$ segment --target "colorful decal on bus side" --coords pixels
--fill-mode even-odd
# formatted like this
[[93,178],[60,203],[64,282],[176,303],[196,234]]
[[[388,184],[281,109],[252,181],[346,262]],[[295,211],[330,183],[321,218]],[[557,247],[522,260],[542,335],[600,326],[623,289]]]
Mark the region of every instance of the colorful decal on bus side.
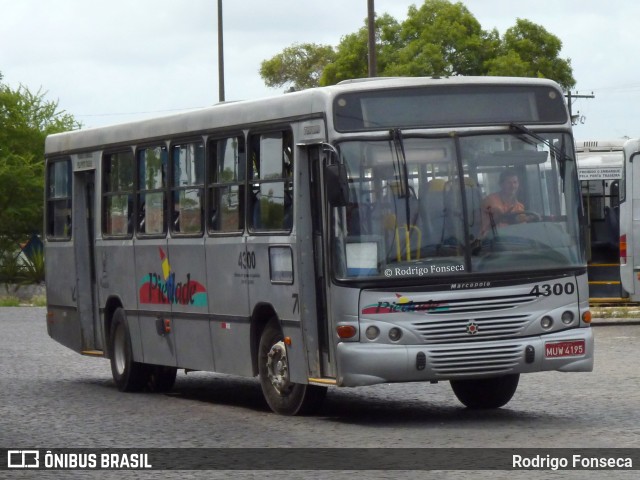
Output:
[[186,273],[186,281],[176,282],[176,274],[172,271],[165,253],[160,247],[159,249],[161,264],[162,274],[152,273],[147,274],[140,282],[139,297],[141,304],[170,304],[189,305],[201,307],[207,306],[207,292],[205,287],[200,283],[191,279],[190,273]]
[[440,311],[446,311],[450,308],[448,304],[431,300],[418,302],[411,301],[408,297],[395,293],[397,300],[393,302],[381,301],[375,304],[365,306],[361,311],[361,314],[383,314],[394,313],[415,312],[436,313]]

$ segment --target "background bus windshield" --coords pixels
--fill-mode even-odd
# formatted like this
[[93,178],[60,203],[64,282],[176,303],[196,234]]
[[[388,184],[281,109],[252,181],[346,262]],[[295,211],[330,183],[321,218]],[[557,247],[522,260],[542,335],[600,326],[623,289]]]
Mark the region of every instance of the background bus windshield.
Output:
[[475,273],[531,271],[580,266],[584,259],[584,247],[580,241],[581,212],[573,158],[555,158],[565,144],[571,145],[565,134],[544,134],[544,139],[558,148],[551,151],[543,141],[524,135],[502,134],[460,137],[458,151],[453,139],[405,138],[401,146],[396,139],[342,142],[338,148],[348,170],[350,185],[350,201],[347,207],[333,208],[334,263],[337,277],[342,279],[365,278],[462,276]]

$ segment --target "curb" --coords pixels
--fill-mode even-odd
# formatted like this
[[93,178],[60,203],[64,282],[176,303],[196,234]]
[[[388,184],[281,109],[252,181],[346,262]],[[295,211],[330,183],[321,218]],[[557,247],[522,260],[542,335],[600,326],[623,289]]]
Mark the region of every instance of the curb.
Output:
[[591,326],[603,326],[626,325],[640,325],[640,318],[593,318],[591,322]]

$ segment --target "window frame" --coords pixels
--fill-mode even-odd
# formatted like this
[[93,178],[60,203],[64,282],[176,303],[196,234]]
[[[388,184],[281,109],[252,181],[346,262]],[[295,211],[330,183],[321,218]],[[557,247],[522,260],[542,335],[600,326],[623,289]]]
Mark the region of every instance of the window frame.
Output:
[[[290,125],[261,130],[256,130],[249,133],[247,143],[247,229],[253,235],[289,234],[293,231],[294,206],[295,150],[294,134]],[[262,192],[262,187],[269,184],[282,185],[283,198],[282,203],[282,228],[256,228],[254,216],[255,202],[257,198]],[[261,177],[262,157],[262,140],[270,135],[274,135],[281,134],[281,176],[264,178]],[[285,144],[288,140],[290,148],[290,166],[287,171],[285,164]],[[254,162],[254,155],[256,151],[254,139],[258,140],[259,165]],[[286,205],[287,194],[290,200],[289,206]],[[287,226],[287,215],[290,215],[290,222]]]
[[[204,233],[204,214],[206,206],[205,188],[207,175],[206,171],[207,155],[206,147],[207,143],[202,137],[192,137],[183,139],[171,140],[168,152],[168,167],[167,165],[169,179],[167,185],[169,198],[166,199],[167,211],[168,229],[173,237],[202,237]],[[176,185],[176,160],[175,151],[176,147],[187,145],[199,145],[202,147],[202,163],[199,167],[194,165],[196,171],[201,167],[202,181],[199,183],[193,183],[185,185]],[[199,230],[192,232],[183,232],[175,228],[177,223],[174,217],[179,202],[176,201],[175,194],[182,191],[192,191],[199,190],[200,203],[199,206],[200,213],[199,224]]]
[[[231,133],[224,135],[217,135],[208,139],[207,144],[208,154],[207,152],[206,195],[207,203],[206,228],[208,235],[213,236],[238,236],[243,234],[246,228],[247,223],[245,214],[247,201],[246,197],[247,181],[247,140],[243,132],[238,133]],[[217,208],[217,204],[214,200],[213,195],[215,191],[237,186],[238,192],[238,220],[239,224],[237,229],[227,230],[214,228],[214,213]],[[242,151],[238,148],[238,157],[235,165],[237,171],[232,181],[220,181],[218,177],[219,170],[218,151],[218,144],[223,141],[229,141],[233,139],[241,141]]]
[[[73,236],[72,229],[73,224],[72,220],[73,212],[73,171],[71,157],[59,157],[47,161],[46,182],[46,209],[45,213],[46,217],[46,237],[48,241],[67,241],[71,240]],[[56,164],[66,163],[67,167],[66,171],[68,175],[66,187],[66,195],[62,196],[52,196],[52,189],[51,172]],[[62,236],[55,235],[55,218],[54,211],[50,209],[54,204],[66,202],[66,208],[69,212],[66,224],[62,227],[68,230],[67,234]],[[55,180],[53,184],[55,187]]]
[[[135,190],[136,214],[135,229],[136,237],[141,238],[166,238],[168,224],[167,220],[168,208],[168,185],[170,148],[167,141],[137,146],[135,150],[135,159],[136,179]],[[161,172],[161,178],[162,186],[153,188],[142,188],[141,183],[147,180],[141,174],[140,153],[147,150],[156,148],[165,149],[166,154],[163,162],[162,154],[160,158],[162,167]],[[163,195],[162,217],[162,232],[153,232],[147,233],[141,229],[141,224],[144,219],[146,224],[146,195],[155,193]],[[142,218],[143,209],[145,205],[145,214]],[[141,200],[143,195],[145,196],[145,201]]]
[[[136,210],[136,194],[137,174],[136,155],[132,148],[123,148],[114,150],[105,151],[102,156],[102,189],[101,193],[102,199],[101,216],[102,214],[101,223],[102,234],[104,238],[125,239],[129,239],[133,237],[135,228]],[[108,183],[109,175],[107,171],[107,167],[110,163],[110,156],[128,154],[131,156],[131,186],[130,190],[108,190]],[[109,206],[108,199],[112,197],[121,196],[128,194],[130,197],[128,204],[132,210],[128,211],[127,220],[127,232],[123,234],[108,232],[107,223],[110,218],[107,211]]]

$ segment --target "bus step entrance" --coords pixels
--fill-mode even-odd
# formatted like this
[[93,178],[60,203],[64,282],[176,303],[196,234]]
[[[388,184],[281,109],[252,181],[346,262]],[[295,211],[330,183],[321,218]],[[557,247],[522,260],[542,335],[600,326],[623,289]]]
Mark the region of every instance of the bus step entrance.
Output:
[[588,263],[588,275],[589,295],[591,303],[596,303],[596,299],[605,299],[612,302],[615,299],[622,299],[623,302],[626,294],[622,288],[620,280],[620,263]]
[[83,355],[87,356],[102,357],[104,356],[104,352],[100,350],[84,350],[80,353]]

